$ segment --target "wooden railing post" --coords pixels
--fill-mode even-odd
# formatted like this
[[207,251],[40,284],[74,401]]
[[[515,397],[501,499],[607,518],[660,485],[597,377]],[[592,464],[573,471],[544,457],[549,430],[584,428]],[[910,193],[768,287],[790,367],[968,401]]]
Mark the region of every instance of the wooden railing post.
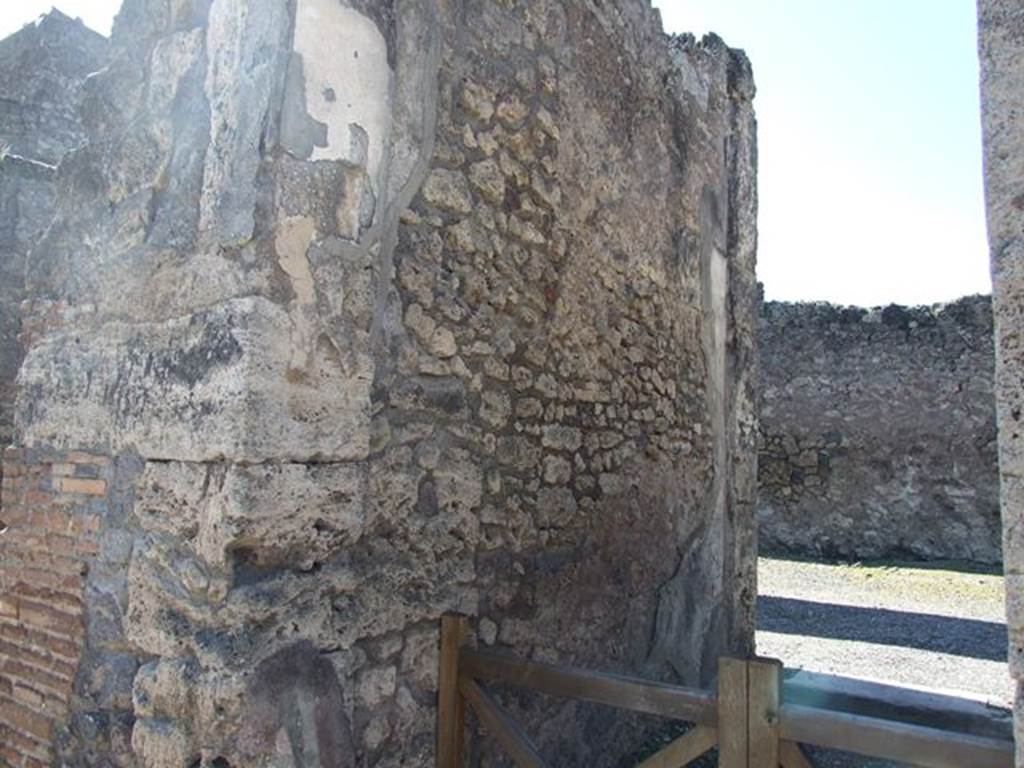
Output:
[[719,768],[747,768],[748,754],[748,666],[746,660],[726,657],[721,657],[718,662],[718,720]]
[[748,768],[778,768],[780,763],[779,746],[782,662],[772,659],[756,659],[747,661],[748,706]]
[[465,701],[459,690],[459,655],[468,637],[468,618],[457,614],[445,614],[441,620],[437,716],[436,768],[461,768],[463,757],[463,743],[465,727]]

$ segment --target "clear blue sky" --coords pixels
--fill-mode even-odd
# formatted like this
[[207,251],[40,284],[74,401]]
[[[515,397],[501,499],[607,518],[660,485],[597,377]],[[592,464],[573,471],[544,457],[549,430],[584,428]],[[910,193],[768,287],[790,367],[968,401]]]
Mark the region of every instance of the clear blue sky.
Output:
[[732,46],[745,49],[752,60],[758,91],[755,103],[759,125],[759,273],[768,298],[824,299],[846,303],[929,303],[990,290],[983,199],[974,0],[656,0],[667,32],[717,32]]
[[[858,304],[929,303],[990,290],[982,192],[974,0],[656,0],[667,32],[718,32],[731,46],[744,48],[752,60],[758,88],[760,217],[759,273],[768,298],[819,299]],[[106,34],[118,4],[115,0],[63,0],[58,7]],[[7,0],[0,9],[0,35],[6,35],[48,9],[53,0]]]

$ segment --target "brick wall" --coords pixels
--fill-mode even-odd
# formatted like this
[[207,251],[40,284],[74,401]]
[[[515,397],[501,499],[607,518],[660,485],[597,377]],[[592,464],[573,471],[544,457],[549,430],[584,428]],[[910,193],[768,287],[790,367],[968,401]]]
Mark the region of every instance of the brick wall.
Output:
[[3,483],[0,502],[0,600],[0,765],[12,768],[33,768],[50,764],[56,724],[65,721],[85,636],[83,590],[89,559],[98,552],[97,534],[107,493],[110,459],[80,452],[53,453],[9,447],[4,454]]

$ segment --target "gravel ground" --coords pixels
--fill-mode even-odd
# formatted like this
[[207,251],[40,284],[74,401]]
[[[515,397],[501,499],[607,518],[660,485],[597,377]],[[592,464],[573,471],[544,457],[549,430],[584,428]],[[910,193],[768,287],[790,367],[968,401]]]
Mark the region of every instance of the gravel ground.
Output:
[[[782,659],[787,667],[847,676],[910,687],[923,687],[1009,707],[1013,693],[1007,670],[1003,577],[956,564],[833,564],[764,558],[759,562],[759,597],[757,650],[760,655]],[[814,756],[815,766],[886,766],[894,764],[818,751]]]

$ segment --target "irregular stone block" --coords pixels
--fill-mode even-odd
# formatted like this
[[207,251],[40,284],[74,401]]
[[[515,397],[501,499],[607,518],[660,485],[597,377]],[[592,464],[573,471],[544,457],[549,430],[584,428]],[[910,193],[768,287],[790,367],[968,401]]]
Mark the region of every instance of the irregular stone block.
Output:
[[[328,333],[310,334],[303,321],[268,300],[238,299],[186,318],[153,325],[106,324],[88,331],[80,329],[53,333],[37,344],[25,360],[19,379],[26,397],[47,404],[37,409],[23,431],[27,443],[131,445],[149,459],[203,461],[225,457],[239,461],[290,460],[352,460],[367,456],[369,443],[369,360],[362,354],[346,359]],[[54,371],[54,359],[67,362]]]

